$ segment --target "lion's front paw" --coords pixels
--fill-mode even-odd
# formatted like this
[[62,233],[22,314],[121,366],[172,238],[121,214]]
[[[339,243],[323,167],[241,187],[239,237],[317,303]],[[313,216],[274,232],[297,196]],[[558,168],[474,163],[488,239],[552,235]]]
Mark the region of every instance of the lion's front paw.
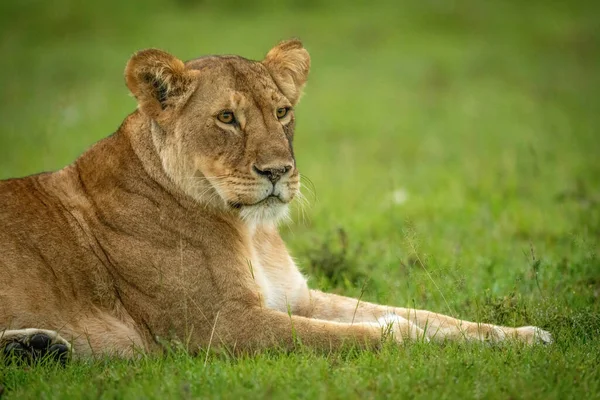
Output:
[[393,334],[394,338],[398,341],[409,340],[421,340],[427,342],[431,341],[426,335],[424,331],[414,324],[402,317],[395,314],[387,314],[377,319],[377,324],[383,329],[384,333],[388,332]]
[[533,326],[526,326],[524,327],[516,328],[516,333],[517,339],[526,343],[531,344],[549,344],[553,343],[553,338],[551,333],[540,328]]
[[467,338],[471,338],[490,343],[497,343],[509,341],[516,341],[528,344],[549,344],[553,342],[552,334],[535,326],[528,326],[517,328],[512,328],[499,326],[488,324],[480,324],[468,327],[463,332]]

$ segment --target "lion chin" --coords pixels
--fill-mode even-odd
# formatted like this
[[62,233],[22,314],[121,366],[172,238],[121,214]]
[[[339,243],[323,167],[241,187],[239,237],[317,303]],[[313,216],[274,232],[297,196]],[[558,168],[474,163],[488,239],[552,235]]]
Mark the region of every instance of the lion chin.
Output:
[[269,197],[256,204],[242,206],[240,209],[240,217],[243,221],[252,226],[263,224],[278,224],[283,221],[289,219],[289,205],[274,197]]

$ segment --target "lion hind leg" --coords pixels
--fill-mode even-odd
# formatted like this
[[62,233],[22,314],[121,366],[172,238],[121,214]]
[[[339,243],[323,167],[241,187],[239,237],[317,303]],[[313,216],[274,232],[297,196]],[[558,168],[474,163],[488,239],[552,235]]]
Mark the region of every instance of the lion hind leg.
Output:
[[115,357],[124,358],[135,358],[153,348],[148,339],[139,332],[132,320],[126,322],[106,313],[100,312],[80,319],[75,323],[64,326],[64,333],[71,337],[75,352],[74,356],[77,358]]
[[10,361],[29,362],[46,359],[54,360],[64,364],[67,360],[72,351],[71,344],[55,331],[42,329],[28,328],[29,329],[9,330],[0,331],[0,349],[5,360]]

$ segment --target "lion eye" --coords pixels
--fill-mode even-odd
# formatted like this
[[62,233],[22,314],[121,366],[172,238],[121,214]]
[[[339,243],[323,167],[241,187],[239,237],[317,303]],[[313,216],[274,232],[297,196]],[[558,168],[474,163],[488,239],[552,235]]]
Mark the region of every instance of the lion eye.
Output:
[[235,117],[233,111],[229,111],[225,110],[227,111],[222,111],[217,115],[217,119],[221,122],[227,124],[231,124],[235,123]]
[[276,111],[276,115],[278,119],[281,119],[285,117],[288,113],[290,109],[289,107],[281,107],[283,108],[278,108]]

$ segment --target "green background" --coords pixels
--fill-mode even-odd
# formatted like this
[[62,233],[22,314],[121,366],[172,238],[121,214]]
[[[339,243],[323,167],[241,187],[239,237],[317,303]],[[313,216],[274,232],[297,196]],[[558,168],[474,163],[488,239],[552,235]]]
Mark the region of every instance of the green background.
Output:
[[94,142],[114,132],[126,115],[136,107],[122,79],[125,63],[134,51],[150,47],[162,48],[185,60],[208,54],[236,54],[258,60],[281,39],[300,37],[312,56],[312,68],[304,97],[297,109],[296,152],[310,206],[294,208],[293,221],[281,230],[311,286],[383,303],[429,309],[465,318],[510,325],[538,325],[553,332],[557,342],[547,347],[409,344],[375,353],[347,352],[324,355],[301,349],[292,354],[269,352],[237,360],[218,353],[196,359],[177,351],[165,358],[146,357],[134,362],[108,360],[73,364],[64,369],[50,365],[22,368],[0,366],[0,383],[8,397],[103,397],[108,398],[237,397],[371,398],[385,395],[400,398],[591,398],[600,396],[600,299],[600,160],[600,7],[598,2],[440,0],[360,2],[327,1],[123,1],[83,2],[60,0],[50,2],[5,0],[0,5],[0,179],[65,167]]

